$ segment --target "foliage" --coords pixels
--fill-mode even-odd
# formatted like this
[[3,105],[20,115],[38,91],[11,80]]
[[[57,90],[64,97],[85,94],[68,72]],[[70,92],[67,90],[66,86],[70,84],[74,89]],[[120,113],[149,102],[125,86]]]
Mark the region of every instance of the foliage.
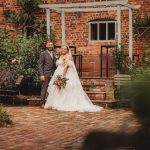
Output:
[[[44,34],[33,34],[33,36],[27,39],[20,35],[17,36],[12,38],[9,34],[10,34],[10,31],[0,29],[0,52],[1,50],[0,57],[0,67],[4,69],[4,68],[7,69],[3,72],[7,72],[7,77],[2,71],[0,75],[3,76],[0,80],[1,85],[3,84],[1,83],[7,82],[5,83],[8,87],[7,80],[10,84],[12,82],[9,80],[14,78],[11,73],[12,69],[16,71],[14,75],[18,74],[23,75],[24,75],[25,79],[32,82],[38,82],[38,65],[37,63],[39,58],[40,52],[44,50],[45,48],[45,43],[43,43],[47,40],[47,36]],[[16,60],[15,63],[12,63],[12,60]],[[55,40],[53,37],[52,41],[55,42]]]
[[145,53],[144,64],[148,66],[150,66],[150,45],[145,45],[145,49],[144,47],[145,51]]
[[146,13],[145,12],[144,17],[140,16],[139,14],[135,15],[134,20],[134,26],[135,28],[142,27],[149,27],[150,25],[150,17],[148,13]]
[[38,6],[40,4],[40,0],[33,0],[35,1],[29,0],[17,0],[17,4],[21,7],[20,12],[19,12],[12,10],[9,9],[4,11],[4,14],[7,19],[7,21],[13,24],[16,29],[17,30],[21,30],[24,34],[25,37],[31,35],[35,32],[38,33],[40,30],[40,32],[44,32],[45,30],[45,21],[38,21],[35,16],[36,13],[40,10]]
[[18,76],[16,71],[15,68],[8,67],[4,66],[0,66],[0,71],[1,69],[0,76],[0,88],[5,89],[15,89],[16,87],[15,83],[17,76]]
[[150,30],[147,29],[150,28],[150,15],[147,13],[145,13],[144,16],[141,16],[138,14],[134,16],[134,21],[133,25],[134,29],[134,33],[138,35],[140,38],[149,39],[149,33],[148,33]]
[[139,77],[144,75],[142,74],[146,74],[150,72],[150,48],[147,44],[145,47],[145,56],[143,62],[143,64],[139,66],[135,67],[134,66],[130,72],[131,75],[133,79],[139,78]]
[[10,115],[4,110],[3,109],[1,105],[0,107],[0,127],[9,125],[13,124],[12,120],[10,119]]
[[149,92],[150,88],[150,68],[147,72],[140,74],[132,81],[130,86],[127,87],[122,90],[122,96],[123,96],[129,99],[131,104],[131,108],[136,115],[140,118],[142,124],[145,125],[150,125],[150,96]]
[[124,55],[123,46],[119,47],[121,48],[116,47],[112,52],[113,59],[113,63],[116,69],[117,70],[121,73],[125,72],[125,64]]
[[13,52],[12,49],[14,49],[13,38],[10,38],[10,33],[9,35],[10,31],[9,30],[1,29],[0,30],[0,53],[1,51],[0,56],[0,64],[3,66],[10,66],[11,64],[11,60],[15,57],[16,53],[15,49]]

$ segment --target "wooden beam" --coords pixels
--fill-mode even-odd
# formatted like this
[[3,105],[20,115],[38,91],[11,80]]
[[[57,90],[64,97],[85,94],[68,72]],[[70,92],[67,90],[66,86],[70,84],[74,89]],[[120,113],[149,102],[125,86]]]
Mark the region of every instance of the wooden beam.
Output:
[[47,8],[50,9],[51,11],[60,12],[63,10],[61,8]]
[[[116,11],[117,9],[117,7],[107,7],[103,8],[73,8],[65,9],[65,12],[70,12],[68,13],[75,12],[92,12],[105,11]],[[127,10],[130,8],[125,7],[121,7],[121,10]]]
[[126,5],[122,5],[132,9],[138,9],[142,6],[140,5],[136,5],[124,4]]
[[46,9],[46,25],[48,38],[50,38],[50,10],[48,9]]
[[118,5],[124,5],[128,3],[128,0],[123,0],[119,1],[107,1],[95,2],[81,3],[73,3],[59,4],[40,4],[39,7],[42,8],[60,8],[75,7],[82,7],[97,6],[103,6]]
[[61,20],[62,34],[62,45],[66,44],[65,43],[65,14],[64,10],[62,10],[61,15]]
[[133,57],[132,58],[133,55],[133,21],[132,14],[132,10],[130,7],[129,12],[129,57],[132,63]]
[[117,6],[117,20],[118,34],[118,48],[122,47],[121,46],[121,7],[119,6]]

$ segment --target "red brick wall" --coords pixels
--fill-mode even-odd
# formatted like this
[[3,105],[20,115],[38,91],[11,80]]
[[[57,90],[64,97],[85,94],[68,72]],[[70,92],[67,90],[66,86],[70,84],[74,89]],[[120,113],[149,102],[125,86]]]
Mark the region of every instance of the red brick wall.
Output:
[[[109,42],[89,42],[88,39],[88,22],[95,19],[107,19],[105,18],[117,20],[117,15],[115,11],[111,11],[113,12],[100,12],[84,13],[86,12],[78,13],[67,13],[65,14],[66,18],[66,43],[72,45],[76,45],[77,47],[77,52],[82,54],[83,56],[83,75],[86,76],[99,76],[99,71],[100,73],[99,66],[99,62],[100,46],[104,44],[116,44],[116,42],[111,43]],[[122,11],[122,42],[125,47],[126,52],[128,53],[128,42],[129,37],[128,26],[129,22],[128,17],[128,11]],[[60,17],[61,17],[59,13],[51,13],[51,21],[53,25],[56,36],[57,43],[61,45],[61,22]],[[16,0],[8,0],[7,2],[3,0],[1,0],[0,5],[0,26],[7,26],[7,25],[3,16],[3,9],[14,9],[18,8],[16,4]],[[141,5],[141,8],[138,10],[134,10],[133,14],[137,14],[137,13],[143,16],[146,11],[150,13],[150,1],[148,0],[129,0],[129,3],[132,4]],[[140,56],[140,60],[142,59],[143,53],[143,46],[145,42],[146,41],[134,40],[133,50],[135,54],[139,54]],[[75,1],[73,0],[43,0],[43,3],[70,3]],[[98,0],[96,0],[76,0],[75,2],[94,2]],[[40,12],[42,13],[37,16],[40,18],[45,18],[45,13]],[[102,0],[100,1],[104,1],[106,0]]]

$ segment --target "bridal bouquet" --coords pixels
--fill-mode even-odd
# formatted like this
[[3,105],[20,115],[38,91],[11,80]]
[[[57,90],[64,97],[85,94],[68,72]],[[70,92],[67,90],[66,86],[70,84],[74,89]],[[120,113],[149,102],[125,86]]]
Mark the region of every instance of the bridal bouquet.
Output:
[[59,90],[61,90],[62,87],[65,88],[67,81],[68,80],[70,79],[66,79],[68,78],[61,76],[63,75],[57,75],[56,78],[57,79],[55,79],[53,84],[56,85]]

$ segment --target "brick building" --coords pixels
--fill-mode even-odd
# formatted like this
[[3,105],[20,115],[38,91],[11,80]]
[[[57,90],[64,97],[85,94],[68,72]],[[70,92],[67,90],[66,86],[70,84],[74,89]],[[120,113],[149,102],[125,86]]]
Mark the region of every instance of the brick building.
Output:
[[[132,49],[132,55],[136,55],[139,56],[139,61],[142,61],[143,55],[143,45],[146,44],[145,41],[140,42],[140,38],[135,40],[133,33],[133,45],[129,45],[131,44],[132,37],[129,36],[129,31],[132,32],[132,28],[129,28],[131,19],[135,14],[139,14],[140,16],[144,16],[145,12],[150,13],[150,0],[121,0],[117,1],[118,3],[113,3],[117,0],[110,1],[102,0],[96,1],[98,0],[43,0],[40,4],[51,4],[49,5],[56,4],[71,4],[72,12],[65,12],[65,24],[62,25],[62,15],[59,11],[63,9],[60,7],[56,7],[47,17],[51,17],[47,20],[50,20],[50,24],[54,31],[55,32],[57,44],[61,45],[63,41],[69,45],[75,45],[77,48],[77,52],[83,56],[83,76],[92,77],[90,76],[99,77],[101,70],[100,63],[103,58],[103,71],[102,76],[106,76],[105,72],[106,66],[106,55],[105,57],[106,51],[105,47],[103,52],[104,56],[100,59],[100,50],[102,45],[118,45],[118,37],[120,42],[124,45],[125,49],[125,53],[130,56],[131,56],[129,49]],[[7,27],[8,25],[4,17],[3,12],[4,9],[8,9],[19,10],[18,6],[16,4],[16,0],[10,0],[6,1],[2,0],[0,2],[0,27]],[[90,2],[95,2],[95,4],[99,2],[107,3],[111,2],[106,8],[106,5],[84,6],[80,6],[73,8],[75,5],[73,7],[72,3],[78,3],[87,4]],[[37,17],[40,19],[46,17],[46,13],[45,9],[43,9]],[[112,73],[110,70],[112,70],[111,57],[109,60],[109,71],[108,75],[112,77]],[[72,9],[82,9],[85,8],[89,8],[90,11],[77,11],[77,12]],[[130,6],[139,8],[137,9],[132,9],[132,17],[129,13]],[[65,35],[65,41],[61,36]],[[120,25],[120,30],[118,27],[118,22]],[[64,30],[62,35],[62,28],[66,29]],[[91,10],[95,7],[95,11]],[[118,21],[118,17],[120,17],[120,21]],[[118,32],[122,33],[119,36]],[[122,2],[120,5],[118,1]],[[116,9],[111,10],[112,7]],[[123,9],[125,5],[126,9]]]

